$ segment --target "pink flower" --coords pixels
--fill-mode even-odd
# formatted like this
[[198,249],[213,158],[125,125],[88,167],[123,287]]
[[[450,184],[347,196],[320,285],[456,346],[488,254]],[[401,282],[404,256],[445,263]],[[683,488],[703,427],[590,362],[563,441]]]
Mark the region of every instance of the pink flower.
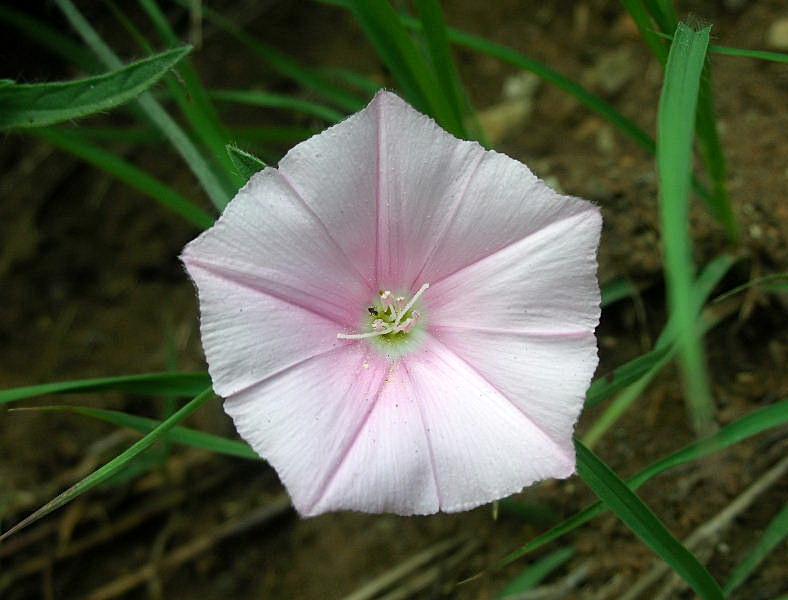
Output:
[[242,437],[276,469],[301,515],[313,515],[339,509],[406,514],[462,511],[511,494],[540,479],[571,476],[576,465],[571,436],[598,359],[594,331],[600,314],[595,255],[600,235],[601,215],[593,204],[553,192],[519,162],[474,143],[455,139],[392,93],[381,92],[364,110],[293,148],[278,165],[256,174],[231,202],[218,222],[186,247],[182,258],[199,291],[202,339],[214,387]]

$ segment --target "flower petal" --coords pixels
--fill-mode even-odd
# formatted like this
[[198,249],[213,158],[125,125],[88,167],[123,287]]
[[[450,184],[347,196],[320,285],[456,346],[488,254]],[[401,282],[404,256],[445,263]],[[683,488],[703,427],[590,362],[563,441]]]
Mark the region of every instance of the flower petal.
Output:
[[201,314],[201,336],[215,392],[225,397],[256,384],[277,373],[314,356],[347,345],[336,338],[339,327],[335,322],[316,313],[261,291],[253,277],[230,273],[187,261],[189,272],[198,289]]
[[[316,514],[315,505],[324,497],[326,489],[330,487],[335,473],[367,425],[373,411],[379,410],[380,398],[389,367],[385,362],[367,354],[366,346],[354,344],[306,360],[257,385],[230,396],[225,402],[225,410],[233,419],[238,432],[260,455],[271,463],[286,486],[298,511],[305,515]],[[366,471],[357,474],[364,482],[368,481]]]
[[514,404],[439,341],[432,338],[417,355],[409,356],[397,364],[367,421],[314,511],[349,509],[371,512],[389,511],[405,515],[441,511],[452,512],[468,509],[511,494],[536,481],[550,477],[568,477],[574,470],[574,455],[569,444],[559,446]]
[[424,281],[432,284],[547,227],[556,222],[588,210],[590,206],[587,202],[558,194],[541,181],[522,163],[495,151],[487,151],[469,182],[464,201],[457,206],[448,226],[434,242],[434,250],[430,255],[423,270],[412,286],[416,290]]
[[467,185],[484,152],[480,144],[459,140],[444,131],[430,118],[419,113],[393,93],[379,92],[365,109],[337,125],[293,148],[280,163],[279,168],[328,228],[348,256],[357,262],[362,273],[373,278],[375,286],[387,288],[405,287],[415,279],[432,249],[434,241],[451,220],[453,214],[464,197]]
[[[329,236],[315,214],[303,202],[276,170],[268,168],[254,176],[232,201],[214,226],[187,245],[181,258],[191,272],[193,265],[216,273],[223,272],[228,279],[240,280],[264,293],[316,312],[343,325],[357,327],[360,317],[358,308],[370,300],[373,291]],[[302,326],[294,321],[293,328]]]
[[493,252],[434,283],[424,297],[424,303],[428,306],[431,325],[485,330],[548,333],[560,336],[593,331],[598,323],[600,312],[600,294],[596,277],[596,251],[599,241],[601,222],[599,210],[588,202],[575,201],[583,210],[576,209],[531,234]]

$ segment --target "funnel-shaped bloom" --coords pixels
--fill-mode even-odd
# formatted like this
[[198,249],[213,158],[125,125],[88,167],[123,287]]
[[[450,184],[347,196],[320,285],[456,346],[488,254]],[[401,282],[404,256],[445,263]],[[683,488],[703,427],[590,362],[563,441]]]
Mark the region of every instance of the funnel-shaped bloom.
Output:
[[242,437],[277,470],[301,515],[312,515],[339,509],[406,514],[460,511],[509,495],[536,481],[571,475],[576,467],[571,435],[597,362],[595,331],[601,309],[595,262],[602,218],[593,204],[554,193],[519,162],[474,143],[455,139],[392,93],[380,92],[364,110],[293,148],[278,165],[256,174],[232,201],[216,224],[185,248],[182,258],[199,291],[202,339],[214,387]]

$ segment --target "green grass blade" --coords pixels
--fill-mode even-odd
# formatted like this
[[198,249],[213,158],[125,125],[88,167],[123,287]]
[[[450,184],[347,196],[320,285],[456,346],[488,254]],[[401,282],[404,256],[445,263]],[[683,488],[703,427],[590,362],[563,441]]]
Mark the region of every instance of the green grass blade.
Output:
[[[475,120],[475,112],[456,68],[448,38],[447,29],[442,9],[439,0],[416,0],[415,4],[419,14],[424,34],[441,95],[447,99],[449,107],[458,123],[462,125],[468,123],[472,124],[473,137],[480,139],[483,134],[482,129]],[[486,140],[481,139],[484,145],[489,145]],[[466,135],[470,132],[463,126]]]
[[[222,210],[229,201],[232,189],[220,180],[190,138],[155,99],[148,93],[143,93],[137,101],[149,120],[159,129],[185,161],[202,185],[205,191],[217,209]],[[121,63],[116,54],[108,47],[89,23],[70,0],[54,0],[72,26],[103,64],[110,68],[118,68]]]
[[213,224],[214,218],[173,189],[117,155],[106,151],[83,140],[78,135],[55,129],[38,129],[32,131],[33,135],[41,138],[61,149],[72,154],[112,175],[119,180],[158,202],[166,208],[178,214],[201,229],[206,229]]
[[741,563],[735,568],[723,589],[726,596],[729,596],[749,578],[768,555],[778,547],[788,536],[788,504],[785,504],[777,515],[767,526],[763,535],[756,545],[750,551]]
[[577,454],[578,474],[602,501],[648,546],[659,556],[697,592],[699,596],[705,600],[721,600],[724,596],[718,584],[694,555],[685,548],[667,529],[658,518],[639,498],[610,468],[580,442],[575,440]]
[[590,408],[598,405],[617,392],[633,384],[655,369],[660,368],[665,362],[669,361],[673,353],[673,349],[669,347],[655,349],[627,362],[610,373],[596,379],[591,385],[586,395],[585,407]]
[[123,392],[137,395],[152,396],[168,395],[182,397],[194,396],[211,384],[208,373],[154,373],[148,374],[129,375],[47,383],[4,390],[0,390],[0,405],[40,396],[56,394],[111,392]]
[[693,271],[691,242],[689,228],[689,196],[693,158],[692,147],[698,92],[708,44],[710,27],[697,32],[680,23],[670,50],[659,107],[658,122],[657,162],[660,187],[660,201],[665,271],[671,317],[675,324],[687,404],[693,426],[698,433],[708,432],[714,418],[714,409],[705,362],[705,354],[698,330],[693,303]]
[[533,589],[536,586],[553,572],[562,566],[573,556],[575,552],[573,548],[562,548],[536,561],[533,565],[529,565],[520,575],[511,581],[497,597],[500,600],[512,597],[516,597],[523,592]]
[[[754,412],[723,428],[708,438],[695,442],[668,456],[655,462],[632,478],[626,484],[634,491],[653,478],[675,468],[701,459],[768,430],[788,425],[788,401],[784,401]],[[495,566],[500,568],[573,531],[607,510],[601,502],[597,502],[569,518],[542,534],[508,555]]]
[[375,2],[368,2],[364,0],[350,0],[349,5],[360,26],[375,49],[379,57],[389,69],[407,99],[418,109],[432,116],[445,128],[459,137],[467,137],[463,124],[436,83],[436,78],[429,65],[415,45],[399,19],[399,15],[386,0]]
[[39,127],[76,119],[110,109],[132,100],[154,84],[181,60],[191,49],[187,46],[154,55],[103,74],[74,81],[36,84],[17,84],[3,86],[0,90],[0,129]]
[[344,119],[346,115],[334,109],[321,104],[284,95],[254,90],[214,90],[209,93],[211,98],[221,102],[236,103],[260,107],[290,110],[317,117],[331,123],[335,123]]
[[226,150],[240,177],[246,182],[256,173],[264,169],[266,166],[265,162],[252,154],[234,145],[228,144]]
[[[180,426],[175,426],[163,435],[163,439],[179,444],[220,454],[259,462],[260,458],[249,445],[243,442]],[[43,406],[18,409],[14,412],[31,411],[76,414],[133,430],[143,434],[148,434],[161,425],[162,421],[133,415],[119,411],[77,406]]]
[[[364,107],[367,102],[363,99],[334,84],[316,71],[302,66],[285,54],[260,42],[218,12],[203,5],[202,9],[204,18],[209,22],[228,33],[266,62],[278,74],[294,81],[305,88],[313,90],[333,105],[349,113],[357,111]],[[182,6],[186,6],[186,0],[177,0]]]
[[714,299],[712,303],[718,303],[737,294],[752,288],[762,288],[765,292],[785,293],[788,289],[788,273],[777,273],[755,278],[724,293]]
[[[237,178],[231,162],[224,149],[229,139],[208,94],[206,89],[191,61],[187,59],[178,66],[179,79],[168,78],[168,84],[175,100],[197,136],[230,178],[231,185],[237,190],[244,182]],[[150,19],[163,41],[170,47],[179,46],[181,42],[155,0],[139,0],[139,3]]]
[[601,286],[601,307],[604,308],[626,298],[633,298],[638,296],[639,292],[632,280],[627,278],[621,277],[608,281]]
[[[482,53],[524,70],[529,71],[573,96],[582,104],[606,119],[646,150],[653,153],[655,146],[653,139],[635,123],[624,116],[612,106],[580,85],[546,65],[530,58],[510,48],[453,28],[447,28],[448,36],[451,42],[474,51]],[[415,29],[420,29],[420,24],[416,19],[402,15],[401,19],[406,26]]]
[[710,45],[709,50],[714,53],[734,57],[755,59],[760,60],[788,64],[788,53],[784,53],[745,49],[714,45]]
[[311,127],[284,126],[276,127],[262,126],[264,127],[248,126],[242,127],[230,128],[229,131],[232,139],[237,140],[284,145],[289,146],[304,140],[318,133],[319,129]]
[[208,388],[184,405],[170,417],[163,421],[148,434],[119,455],[62,493],[27,517],[0,536],[0,543],[13,534],[35,522],[61,507],[120,472],[134,459],[160,439],[176,425],[184,420],[197,410],[208,400],[214,397],[212,389]]
[[5,23],[16,29],[32,40],[38,45],[49,50],[69,63],[76,65],[87,73],[99,73],[102,69],[101,64],[82,46],[55,28],[46,23],[14,9],[0,5],[0,21]]
[[647,9],[643,0],[621,0],[623,5],[635,23],[641,35],[654,54],[659,58],[660,62],[664,64],[667,58],[668,50],[658,33],[652,20],[652,16]]

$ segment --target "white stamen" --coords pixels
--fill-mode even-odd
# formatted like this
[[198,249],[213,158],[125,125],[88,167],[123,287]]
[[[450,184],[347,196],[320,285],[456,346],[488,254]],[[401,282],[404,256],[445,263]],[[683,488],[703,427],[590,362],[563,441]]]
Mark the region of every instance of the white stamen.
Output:
[[401,311],[400,316],[395,322],[395,326],[399,324],[399,319],[411,309],[418,300],[423,293],[429,288],[429,283],[424,283],[416,293],[411,299],[405,306],[403,310]]
[[[389,310],[394,322],[388,325],[381,319],[375,319],[371,326],[372,331],[354,334],[337,333],[337,339],[357,340],[370,338],[397,332],[410,333],[415,327],[421,316],[420,312],[414,310],[411,315],[401,324],[402,319],[412,308],[424,292],[430,287],[426,282],[406,304],[405,298],[401,296],[392,301],[390,290],[381,291],[379,295],[382,305]],[[399,309],[395,309],[395,303]]]

